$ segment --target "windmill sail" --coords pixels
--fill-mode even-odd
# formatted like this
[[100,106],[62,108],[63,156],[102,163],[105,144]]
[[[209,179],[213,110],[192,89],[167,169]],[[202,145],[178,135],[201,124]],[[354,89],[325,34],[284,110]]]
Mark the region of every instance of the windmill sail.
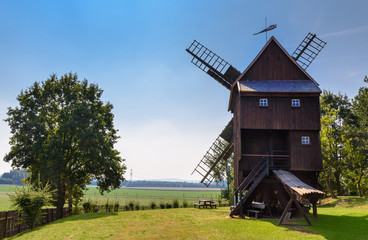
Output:
[[196,40],[185,50],[194,57],[191,62],[203,71],[207,73],[225,87],[230,90],[231,89],[231,85],[237,78],[241,73],[226,61],[201,44]]
[[316,34],[308,33],[308,34],[305,38],[297,48],[292,55],[292,56],[304,70],[308,68],[309,66],[317,56],[326,44],[327,43],[323,41],[316,36]]
[[192,173],[197,172],[202,176],[201,184],[202,183],[208,187],[215,179],[217,174],[221,174],[225,169],[226,165],[228,161],[232,156],[233,150],[233,124],[231,120],[215,141],[206,153]]

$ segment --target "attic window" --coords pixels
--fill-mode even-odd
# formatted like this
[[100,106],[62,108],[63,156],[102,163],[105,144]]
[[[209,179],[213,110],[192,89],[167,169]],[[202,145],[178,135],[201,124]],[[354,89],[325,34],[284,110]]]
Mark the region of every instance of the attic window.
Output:
[[310,137],[308,136],[302,136],[301,139],[301,143],[305,145],[309,145],[310,143]]
[[263,107],[267,107],[268,105],[268,99],[264,98],[265,99],[260,99],[259,104],[259,106]]
[[292,105],[292,107],[300,107],[300,99],[292,99],[291,103]]

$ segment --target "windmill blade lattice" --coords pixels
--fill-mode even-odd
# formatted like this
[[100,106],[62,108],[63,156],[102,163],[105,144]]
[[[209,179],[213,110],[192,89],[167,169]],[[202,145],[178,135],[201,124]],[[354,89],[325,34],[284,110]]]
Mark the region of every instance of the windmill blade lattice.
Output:
[[305,38],[297,48],[292,55],[292,56],[299,64],[304,70],[308,68],[309,66],[317,56],[326,44],[327,43],[323,41],[316,36],[316,34],[308,33],[308,34]]
[[207,48],[203,45],[198,42],[199,41],[194,40],[194,41],[186,51],[193,56],[192,60],[191,62],[203,71],[207,73],[225,87],[230,90],[231,89],[231,85],[241,73],[226,61]]
[[231,120],[215,141],[203,157],[197,166],[192,173],[197,172],[202,176],[201,184],[202,183],[208,187],[215,179],[216,175],[220,174],[225,170],[227,162],[232,157],[233,153],[233,125]]

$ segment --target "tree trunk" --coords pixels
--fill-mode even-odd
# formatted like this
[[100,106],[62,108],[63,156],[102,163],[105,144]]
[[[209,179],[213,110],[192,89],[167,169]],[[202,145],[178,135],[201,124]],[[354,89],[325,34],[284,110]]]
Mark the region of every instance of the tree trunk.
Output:
[[65,184],[60,182],[58,185],[57,194],[58,194],[57,209],[57,219],[63,218],[63,210],[65,202]]
[[325,179],[326,185],[330,194],[332,198],[336,198],[336,196],[333,191],[332,187],[329,180],[326,179],[326,181]]
[[337,171],[334,173],[335,181],[336,181],[337,195],[341,195],[339,196],[343,195],[341,189],[340,177],[340,173],[341,172]]
[[359,197],[363,197],[361,189],[361,180],[359,180],[357,184],[359,192]]
[[70,216],[72,212],[72,197],[71,193],[69,193],[68,204],[68,210]]

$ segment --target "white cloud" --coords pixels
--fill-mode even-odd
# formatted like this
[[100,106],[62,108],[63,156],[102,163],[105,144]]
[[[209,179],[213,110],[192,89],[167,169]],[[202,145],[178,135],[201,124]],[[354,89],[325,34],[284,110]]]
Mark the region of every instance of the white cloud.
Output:
[[359,33],[363,33],[368,32],[368,25],[363,26],[354,28],[352,28],[343,30],[329,33],[321,35],[322,39],[324,37],[333,37],[347,35]]

